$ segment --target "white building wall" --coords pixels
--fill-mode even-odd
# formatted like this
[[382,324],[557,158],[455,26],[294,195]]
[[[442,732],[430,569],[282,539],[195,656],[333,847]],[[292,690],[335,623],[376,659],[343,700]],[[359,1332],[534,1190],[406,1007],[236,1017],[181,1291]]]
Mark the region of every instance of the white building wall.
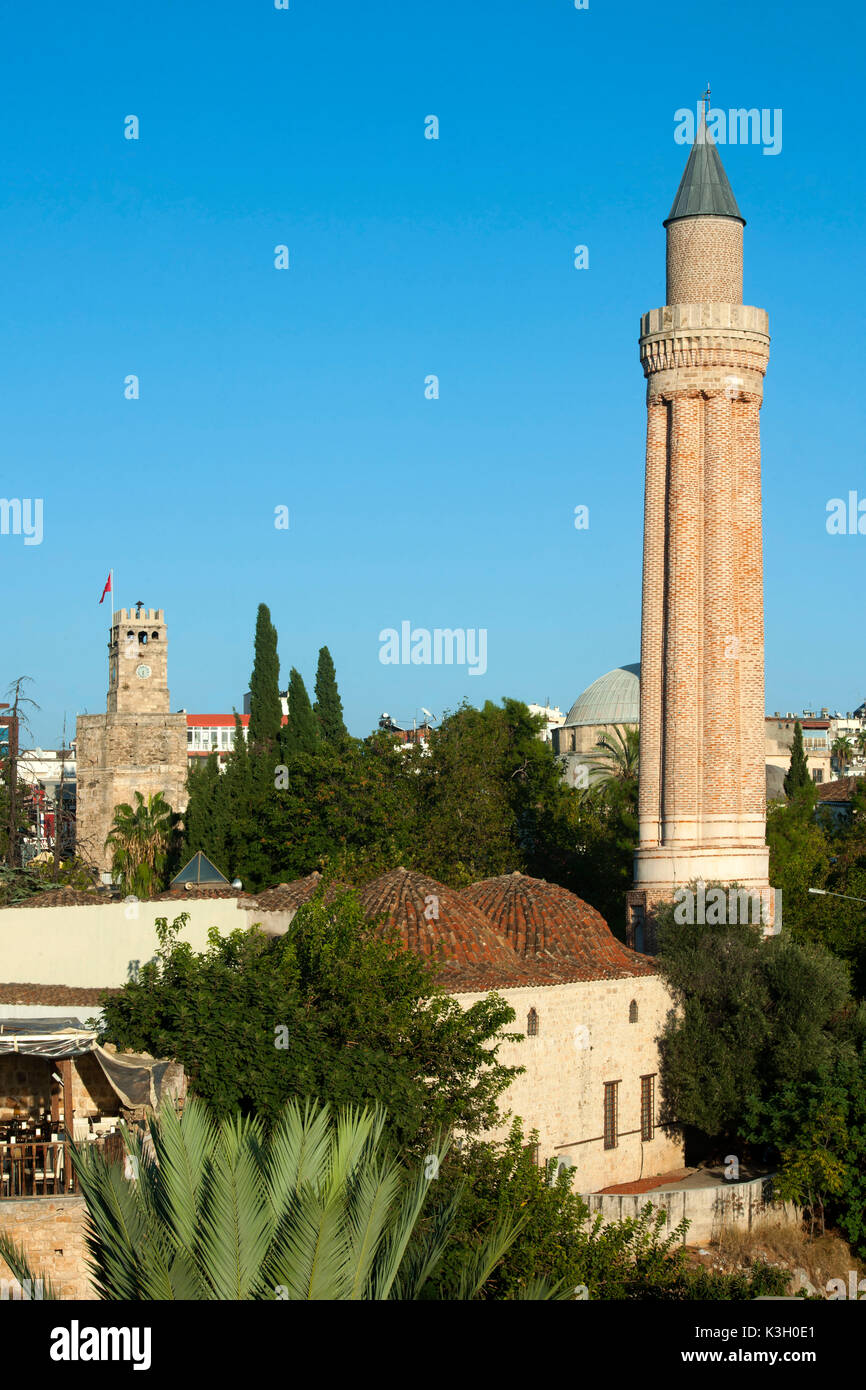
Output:
[[208,930],[216,925],[221,935],[268,920],[271,914],[238,906],[238,898],[202,898],[146,902],[0,909],[0,982],[64,985],[79,988],[118,987],[133,979],[139,967],[154,957],[158,945],[155,923],[160,916],[172,921],[184,911],[191,917],[179,939],[189,942],[196,952],[206,951]]

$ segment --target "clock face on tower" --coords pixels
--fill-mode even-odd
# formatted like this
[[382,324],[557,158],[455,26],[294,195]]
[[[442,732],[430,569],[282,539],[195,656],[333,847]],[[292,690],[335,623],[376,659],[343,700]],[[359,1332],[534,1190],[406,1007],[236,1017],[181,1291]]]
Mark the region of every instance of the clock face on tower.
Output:
[[136,669],[136,675],[141,679],[147,679],[151,674],[151,669],[149,665],[145,664],[140,664]]

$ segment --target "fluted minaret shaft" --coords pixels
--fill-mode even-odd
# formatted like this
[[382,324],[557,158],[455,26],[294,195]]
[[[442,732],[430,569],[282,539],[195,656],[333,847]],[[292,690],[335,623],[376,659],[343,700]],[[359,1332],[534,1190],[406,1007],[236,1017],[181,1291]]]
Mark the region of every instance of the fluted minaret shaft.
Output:
[[631,919],[696,879],[766,888],[762,554],[759,414],[770,347],[766,311],[742,304],[743,223],[714,146],[708,144],[702,126],[667,225],[667,304],[646,314],[641,321],[640,356],[648,384],[641,671],[639,837]]

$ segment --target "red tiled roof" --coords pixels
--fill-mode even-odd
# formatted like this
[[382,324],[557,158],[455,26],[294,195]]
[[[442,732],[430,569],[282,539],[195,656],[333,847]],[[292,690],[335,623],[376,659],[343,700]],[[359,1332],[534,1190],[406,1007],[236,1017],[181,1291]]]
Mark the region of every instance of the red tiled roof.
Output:
[[60,985],[43,985],[35,983],[0,983],[0,1004],[12,1005],[79,1006],[98,1006],[102,993],[115,994],[121,993],[119,988],[99,987],[83,988]]
[[[235,728],[235,714],[187,714],[187,727],[226,727]],[[243,726],[248,727],[250,715],[244,714],[239,716]]]
[[850,776],[832,781],[817,784],[817,793],[819,802],[846,803],[851,801],[859,788],[866,786],[866,778]]
[[[312,898],[322,883],[322,875],[317,870],[304,877],[264,890],[253,895],[255,906],[265,911],[282,911],[295,910]],[[342,891],[348,891],[349,885],[334,883],[330,883],[326,891],[326,900]]]
[[656,974],[657,968],[651,959],[626,947],[616,939],[599,913],[574,894],[557,885],[518,873],[482,880],[462,891],[462,896],[483,912],[498,933],[525,959],[540,958],[552,962],[563,980],[614,979]]
[[[235,714],[191,714],[186,715],[188,727],[200,727],[235,728]],[[239,717],[243,727],[248,728],[250,715],[242,713]],[[286,725],[288,721],[286,715],[281,715],[281,724]]]
[[522,961],[506,942],[499,937],[486,917],[459,892],[422,874],[399,867],[359,889],[359,896],[369,918],[384,916],[384,925],[396,930],[405,948],[427,957],[442,960],[443,967],[438,977],[440,983],[453,992],[470,992],[557,982],[555,974],[545,961]]
[[91,892],[64,887],[36,893],[29,897],[18,902],[7,904],[3,906],[18,908],[23,907],[32,908],[62,906],[84,906],[110,902],[110,896],[95,891]]

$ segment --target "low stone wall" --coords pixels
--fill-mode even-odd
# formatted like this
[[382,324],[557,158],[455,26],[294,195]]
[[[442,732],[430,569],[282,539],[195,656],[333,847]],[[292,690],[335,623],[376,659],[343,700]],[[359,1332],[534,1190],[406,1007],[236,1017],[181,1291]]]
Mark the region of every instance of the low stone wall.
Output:
[[773,1179],[769,1176],[741,1183],[700,1187],[661,1189],[639,1194],[581,1194],[593,1217],[600,1212],[605,1224],[636,1217],[648,1202],[666,1214],[666,1228],[669,1233],[685,1218],[690,1222],[684,1242],[690,1245],[705,1244],[718,1236],[725,1227],[736,1226],[747,1230],[761,1221],[776,1225],[795,1224],[801,1218],[798,1209],[790,1203],[777,1203],[772,1201]]
[[[96,1295],[90,1284],[87,1271],[87,1255],[83,1231],[85,1204],[81,1196],[0,1200],[0,1229],[25,1248],[35,1276],[49,1276],[63,1299],[95,1299]],[[5,1262],[0,1257],[0,1279],[11,1280],[12,1274]]]

